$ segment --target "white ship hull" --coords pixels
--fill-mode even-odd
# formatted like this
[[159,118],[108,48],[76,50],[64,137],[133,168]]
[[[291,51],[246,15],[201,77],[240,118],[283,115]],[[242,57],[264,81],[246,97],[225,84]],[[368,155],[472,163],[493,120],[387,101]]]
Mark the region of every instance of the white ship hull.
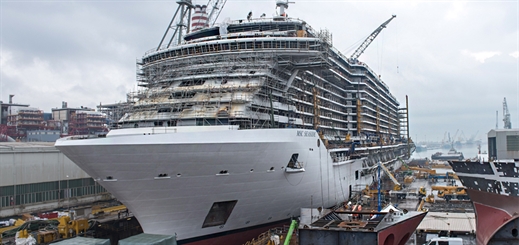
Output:
[[[362,176],[361,172],[363,159],[345,161],[340,164],[333,163],[328,151],[314,130],[290,129],[270,129],[238,130],[229,126],[205,127],[146,128],[114,130],[105,138],[77,140],[71,138],[59,139],[55,146],[126,205],[139,221],[145,233],[176,235],[178,240],[188,239],[270,223],[298,216],[301,207],[330,207],[347,199],[352,188],[372,180],[372,176]],[[207,216],[215,202],[237,201],[225,224],[203,227]],[[298,161],[304,169],[286,170],[292,155],[299,154]],[[165,173],[167,177],[157,177]]]

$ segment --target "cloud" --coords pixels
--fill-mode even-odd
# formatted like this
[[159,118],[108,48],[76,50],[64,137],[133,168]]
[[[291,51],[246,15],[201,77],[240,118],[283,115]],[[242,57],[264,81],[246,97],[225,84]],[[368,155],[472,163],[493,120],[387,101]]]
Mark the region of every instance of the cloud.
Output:
[[447,11],[447,12],[444,17],[445,20],[455,20],[459,19],[465,15],[466,9],[466,2],[454,1],[451,6]]
[[497,51],[489,51],[475,52],[471,52],[467,50],[462,50],[462,54],[475,58],[478,61],[482,63],[485,63],[485,59],[486,60],[492,57],[497,56],[501,54],[501,52]]
[[[502,110],[502,97],[507,97],[514,124],[519,124],[519,89],[517,76],[518,6],[515,1],[331,1],[327,5],[305,0],[292,5],[287,11],[291,17],[303,19],[316,30],[327,28],[333,33],[334,46],[348,57],[372,31],[394,14],[398,16],[380,34],[359,58],[382,77],[402,107],[405,103],[405,96],[409,94],[411,135],[427,135],[427,139],[441,138],[447,130],[453,134],[460,127],[467,135],[487,131],[495,126],[495,110]],[[15,102],[29,104],[49,112],[51,108],[61,105],[61,101],[67,101],[70,106],[80,105],[92,107],[101,103],[112,103],[126,99],[125,93],[136,89],[135,61],[147,51],[157,46],[178,5],[173,1],[3,1],[0,10],[0,40],[2,47],[0,57],[1,81],[0,100],[7,100],[7,94],[16,94]],[[246,18],[247,13],[252,9],[254,18],[265,12],[269,17],[274,11],[275,1],[232,0],[227,2],[216,23],[220,23],[227,17],[233,20]]]

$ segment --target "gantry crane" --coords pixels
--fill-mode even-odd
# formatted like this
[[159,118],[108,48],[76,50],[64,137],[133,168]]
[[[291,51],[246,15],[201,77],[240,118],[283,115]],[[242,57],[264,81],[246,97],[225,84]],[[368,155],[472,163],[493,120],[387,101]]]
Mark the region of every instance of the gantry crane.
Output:
[[[161,49],[165,39],[170,29],[175,30],[165,48],[169,48],[174,40],[177,40],[177,43],[180,44],[184,35],[190,32],[191,22],[191,15],[192,9],[196,7],[193,5],[191,0],[178,0],[177,2],[179,6],[178,7],[166,30],[166,31],[157,48],[157,51]],[[208,17],[203,26],[215,25],[214,24],[225,4],[227,0],[209,0],[207,4],[208,9],[209,13]]]
[[396,15],[392,15],[392,17],[383,23],[367,37],[364,41],[355,51],[351,56],[350,59],[354,60],[358,59],[358,58],[365,50],[377,36],[387,25],[391,21],[395,18],[396,18]]
[[506,96],[503,101],[503,113],[504,129],[510,129],[512,128],[511,123],[511,119],[507,104],[506,100]]

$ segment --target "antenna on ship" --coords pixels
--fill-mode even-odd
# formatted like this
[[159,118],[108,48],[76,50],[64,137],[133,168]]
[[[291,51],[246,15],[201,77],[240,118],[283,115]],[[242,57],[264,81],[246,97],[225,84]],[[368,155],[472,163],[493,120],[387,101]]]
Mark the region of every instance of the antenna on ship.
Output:
[[280,9],[279,16],[286,17],[284,18],[288,17],[286,13],[285,14],[285,9],[288,9],[288,4],[290,3],[294,3],[295,5],[295,2],[289,2],[288,0],[282,1],[284,0],[278,0],[276,3],[276,8],[279,7]]

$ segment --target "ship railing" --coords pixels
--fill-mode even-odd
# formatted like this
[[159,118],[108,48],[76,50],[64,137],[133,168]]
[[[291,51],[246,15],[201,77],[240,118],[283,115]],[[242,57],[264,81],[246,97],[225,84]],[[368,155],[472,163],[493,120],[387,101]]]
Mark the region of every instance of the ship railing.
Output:
[[[182,41],[181,44],[167,44],[161,45],[158,49],[156,48],[149,49],[149,50],[145,52],[144,56],[147,56],[154,53],[159,52],[163,52],[164,50],[176,48],[174,47],[179,46],[189,43],[191,43],[194,41],[185,42],[187,41]],[[275,17],[277,18],[262,18],[252,19],[248,22],[260,22],[268,24],[270,21],[272,24],[279,23],[279,17]],[[307,33],[311,34],[312,36],[317,37],[320,32],[315,31],[310,25],[306,24],[305,25],[305,26]],[[286,20],[288,20],[292,22],[297,22],[304,23],[305,21],[298,18],[286,18]],[[227,23],[225,24],[239,24],[244,22],[244,20],[235,20]],[[214,26],[219,26],[219,24],[218,24]]]

